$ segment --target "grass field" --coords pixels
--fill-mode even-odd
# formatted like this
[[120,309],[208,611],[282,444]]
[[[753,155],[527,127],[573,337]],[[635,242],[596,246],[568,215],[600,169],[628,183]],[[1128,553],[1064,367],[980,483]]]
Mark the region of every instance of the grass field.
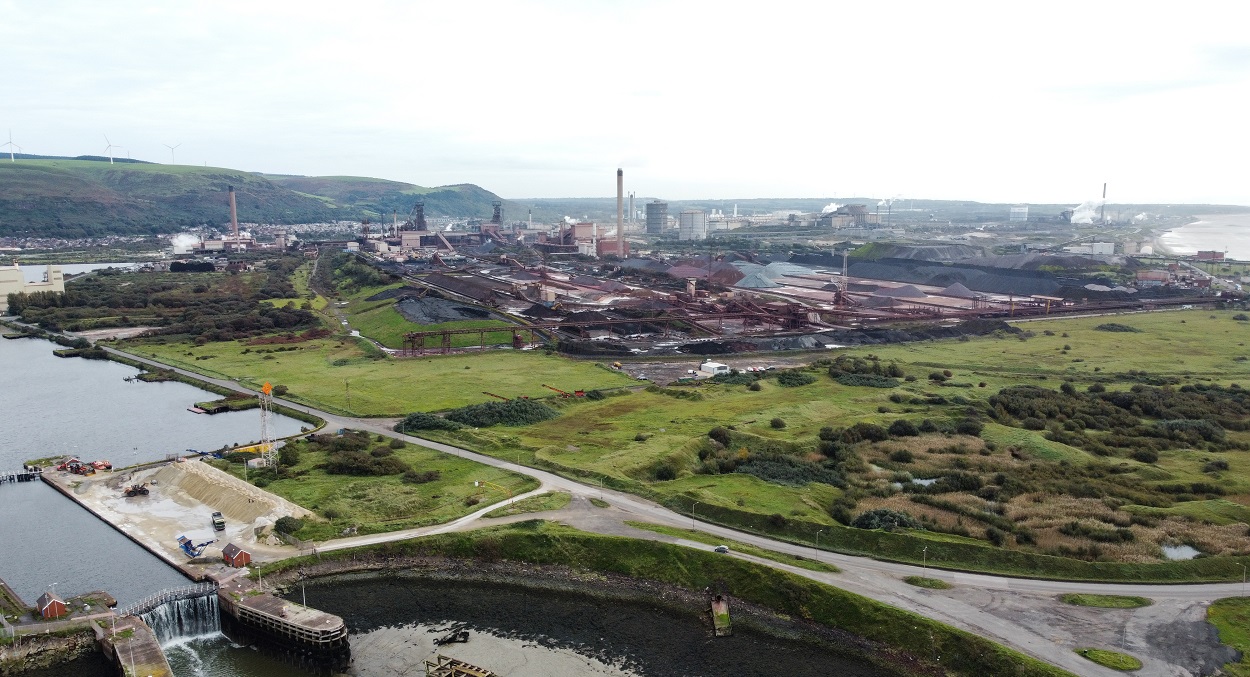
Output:
[[[402,282],[385,286],[366,288],[355,292],[346,297],[344,310],[351,328],[391,349],[403,349],[405,334],[412,332],[508,327],[513,325],[498,319],[465,320],[426,325],[413,323],[404,317],[395,307],[396,300],[392,298],[371,301],[367,299],[382,292],[403,287]],[[482,334],[459,334],[451,336],[451,345],[456,348],[498,345],[512,345],[512,331],[486,332]],[[441,344],[437,338],[429,340],[431,348]]]
[[487,513],[482,517],[491,518],[497,518],[520,514],[558,510],[568,505],[572,496],[567,492],[549,492],[510,503]]
[[1061,601],[1071,605],[1105,608],[1138,608],[1152,605],[1152,601],[1144,597],[1132,596],[1105,595],[1091,594],[1079,594],[1074,593],[1061,595]]
[[912,575],[914,576],[908,576],[903,579],[908,584],[918,587],[930,589],[943,590],[954,587],[949,583],[940,579]]
[[481,391],[491,391],[507,397],[545,397],[554,393],[541,387],[544,382],[568,389],[615,388],[635,383],[626,375],[592,363],[544,355],[536,351],[494,351],[481,354],[394,359],[372,359],[352,340],[324,339],[292,344],[294,351],[257,354],[257,349],[240,342],[211,343],[197,348],[184,343],[161,343],[151,340],[129,342],[122,348],[179,367],[257,387],[267,382],[289,386],[287,398],[332,412],[363,416],[396,416],[415,411],[436,411],[492,400]]
[[1250,677],[1250,598],[1244,597],[1219,599],[1208,607],[1207,618],[1217,629],[1221,642],[1241,652],[1243,658],[1237,663],[1226,664],[1223,668],[1225,673],[1234,677]]
[[764,549],[734,540],[729,540],[700,531],[677,528],[643,522],[627,521],[627,525],[640,529],[715,546],[727,545],[731,550],[814,571],[836,573],[842,571],[837,566],[802,557]]
[[[339,536],[344,529],[355,527],[360,534],[387,532],[446,522],[507,498],[505,494],[486,485],[475,487],[474,482],[489,483],[507,489],[513,496],[538,487],[537,480],[415,445],[392,451],[394,456],[409,464],[417,473],[436,472],[437,480],[421,483],[406,483],[400,475],[366,476],[330,475],[321,467],[327,459],[327,451],[313,451],[302,441],[289,443],[300,452],[299,463],[290,468],[291,477],[270,481],[264,488],[316,513],[325,520],[308,522],[296,535],[305,540],[326,540]],[[231,464],[227,470],[241,477],[241,465]]]
[[1093,648],[1079,648],[1074,651],[1085,658],[1102,666],[1121,671],[1135,671],[1142,667],[1141,661],[1129,655],[1113,651]]

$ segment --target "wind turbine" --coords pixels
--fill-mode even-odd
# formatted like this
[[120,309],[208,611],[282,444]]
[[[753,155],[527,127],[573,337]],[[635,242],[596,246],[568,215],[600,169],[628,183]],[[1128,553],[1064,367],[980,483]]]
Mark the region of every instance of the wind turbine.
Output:
[[112,145],[106,134],[105,136],[106,141],[107,145],[105,149],[109,156],[110,164],[113,164],[113,158],[112,149],[116,148],[120,149],[124,147]]
[[182,144],[179,143],[172,146],[166,144],[162,144],[169,148],[171,152],[171,164],[176,164],[174,160],[174,150]]
[[10,158],[11,162],[15,162],[13,150],[15,148],[17,148],[18,152],[22,152],[22,148],[16,144],[12,142],[11,130],[9,130],[9,141],[5,144],[1,144],[4,146],[8,146],[9,148]]

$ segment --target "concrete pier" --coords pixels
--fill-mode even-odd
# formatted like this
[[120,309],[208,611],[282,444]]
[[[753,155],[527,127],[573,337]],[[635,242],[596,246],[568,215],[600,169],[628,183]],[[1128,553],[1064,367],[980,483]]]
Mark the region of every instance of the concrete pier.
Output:
[[94,625],[102,651],[119,667],[119,674],[125,677],[173,677],[173,673],[154,633],[140,618],[130,616],[116,618],[115,624],[103,629],[99,624]]

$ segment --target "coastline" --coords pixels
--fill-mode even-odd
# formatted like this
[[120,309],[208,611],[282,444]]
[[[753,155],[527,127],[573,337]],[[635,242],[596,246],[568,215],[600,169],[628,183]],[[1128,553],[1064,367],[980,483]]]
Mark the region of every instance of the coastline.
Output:
[[1240,214],[1195,215],[1190,222],[1164,231],[1156,235],[1153,242],[1155,254],[1167,256],[1180,256],[1193,255],[1200,251],[1220,251],[1225,253],[1226,258],[1234,260],[1250,260],[1250,213]]

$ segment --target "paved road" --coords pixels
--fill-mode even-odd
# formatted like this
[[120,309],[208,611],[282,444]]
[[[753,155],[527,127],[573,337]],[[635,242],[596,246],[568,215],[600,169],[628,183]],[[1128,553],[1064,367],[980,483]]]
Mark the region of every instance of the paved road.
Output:
[[[1107,584],[1039,580],[945,571],[822,551],[818,558],[841,568],[840,573],[817,572],[735,553],[739,557],[835,586],[991,639],[1077,674],[1096,676],[1122,674],[1091,663],[1071,652],[1077,646],[1121,647],[1142,659],[1145,667],[1135,674],[1152,677],[1210,674],[1209,667],[1194,667],[1196,661],[1207,659],[1216,645],[1200,613],[1211,600],[1242,594],[1242,583],[1181,585]],[[340,416],[276,398],[282,404],[324,418],[331,429],[352,428],[404,439],[408,442],[491,466],[536,478],[542,486],[525,496],[553,490],[571,492],[575,506],[589,506],[589,496],[609,501],[614,518],[606,520],[583,507],[558,511],[551,516],[576,527],[602,533],[621,533],[625,519],[689,528],[774,551],[811,558],[818,556],[814,549],[696,520],[630,494],[584,484],[559,475],[391,430],[385,421]],[[316,546],[322,551],[393,541],[479,526],[478,519],[495,505],[440,526],[341,539]],[[1155,602],[1144,610],[1081,610],[1055,601],[1058,593],[1083,592],[1145,596]],[[107,347],[110,352],[241,392],[255,392],[232,381],[211,378]],[[903,583],[902,577],[922,574],[955,584],[951,591],[926,590]],[[1176,649],[1159,648],[1161,635],[1185,638],[1182,645],[1194,648],[1194,655],[1176,656]],[[666,540],[694,548],[711,549],[706,545],[630,529],[631,536]],[[511,520],[490,520],[491,525]]]

